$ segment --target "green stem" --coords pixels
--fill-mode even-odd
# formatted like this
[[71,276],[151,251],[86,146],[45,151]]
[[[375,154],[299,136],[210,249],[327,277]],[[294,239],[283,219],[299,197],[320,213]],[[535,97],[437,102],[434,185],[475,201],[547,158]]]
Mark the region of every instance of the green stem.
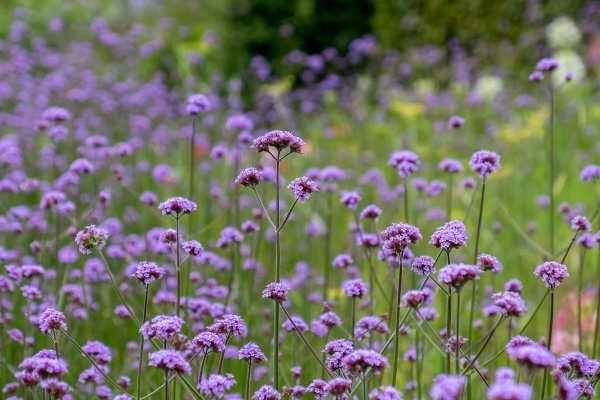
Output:
[[[598,353],[598,346],[600,331],[600,289],[598,289],[596,294],[597,298],[596,303],[596,317],[594,334],[593,345],[592,355],[592,359],[595,359]],[[596,277],[600,276],[600,250],[598,250],[597,267],[596,266],[597,272]]]
[[355,332],[354,325],[355,327],[356,309],[356,299],[354,296],[352,299],[352,310],[351,323],[350,330],[351,336],[351,340],[354,345],[355,342]]
[[549,231],[550,253],[554,255],[554,218],[555,206],[554,183],[554,169],[555,165],[554,154],[554,85],[552,81],[552,74],[551,72],[549,82],[550,93],[549,100],[550,111],[548,131],[549,149],[549,194],[550,198],[549,217]]
[[[474,358],[467,357],[467,364],[463,372],[463,376],[468,372],[471,367],[475,367],[475,364],[489,343],[494,334],[504,320],[506,319],[502,316],[495,325],[490,333],[487,337],[484,343]],[[481,366],[482,369],[485,366]]]
[[453,179],[453,173],[449,173],[448,176],[448,183],[447,204],[447,218],[448,220],[452,220],[452,195],[453,189],[452,191]]
[[421,400],[422,396],[421,373],[419,365],[420,354],[419,343],[419,329],[415,329],[415,349],[416,361],[415,365],[416,369],[417,393],[417,396],[418,400]]
[[[144,338],[142,334],[140,334],[139,353],[138,365],[136,391],[136,398],[139,400],[141,399],[141,386],[142,366],[144,346]],[[148,298],[149,292],[148,285],[145,285],[144,309],[143,310],[143,321],[142,323],[146,323],[147,313]]]
[[179,317],[180,313],[181,289],[181,285],[180,262],[180,246],[179,223],[179,218],[177,215],[176,220],[176,278],[176,316]]
[[[275,278],[276,282],[280,282],[280,267],[281,263],[280,244],[280,229],[279,231],[280,223],[280,150],[278,150],[276,160],[276,178],[275,182],[276,188],[276,217],[275,224],[276,228],[275,235]],[[279,384],[279,308],[277,302],[274,303],[274,319],[273,340],[274,344],[273,351],[273,376],[275,388],[278,392],[280,387]]]
[[[484,177],[482,181],[482,189],[478,220],[474,253],[473,262],[476,263],[477,258],[479,254],[479,249],[481,229],[484,206],[485,193],[486,185],[486,177]],[[477,285],[478,287],[477,280],[473,280],[472,283],[471,304],[469,314],[468,340],[471,340],[473,331],[473,327],[475,304],[476,301]]]
[[[548,324],[548,332],[547,345],[547,349],[551,351],[552,340],[553,330],[554,306],[554,289],[555,288],[551,287],[550,292],[550,312]],[[543,381],[542,386],[540,400],[543,400],[545,395],[546,389],[546,385],[548,378],[548,374],[549,372],[547,368],[544,371]]]
[[398,365],[399,353],[399,344],[400,312],[400,307],[402,291],[403,263],[403,251],[397,256],[399,265],[398,282],[397,289],[395,317],[394,346],[393,372],[392,379],[392,386],[396,386],[397,378]]
[[164,377],[165,397],[164,395],[165,400],[169,400],[170,396],[169,389],[169,383],[168,372],[169,371],[165,370]]
[[247,375],[245,389],[245,399],[250,399],[250,386],[251,376],[252,364],[248,362],[248,366]]
[[578,337],[578,348],[579,352],[583,352],[583,341],[582,306],[583,284],[583,269],[585,261],[586,251],[585,246],[581,251],[581,255],[579,268],[578,285],[578,301],[577,305]]
[[461,302],[460,303],[461,295],[461,291],[457,287],[456,292],[457,296],[456,317],[456,340],[455,347],[456,345],[455,356],[455,368],[456,374],[460,374],[460,355],[459,357],[460,349],[460,324]]
[[112,286],[117,296],[120,301],[125,307],[133,320],[138,327],[139,328],[141,324],[139,320],[131,308],[118,287],[115,280],[114,276],[111,271],[107,261],[103,253],[100,249],[96,249],[101,258],[103,262],[108,276]]
[[333,218],[333,195],[331,191],[327,191],[327,196],[326,226],[325,239],[325,259],[323,265],[324,284],[322,293],[323,301],[327,301],[329,296],[328,289],[329,291],[330,275],[330,268],[332,248],[332,240]]
[[408,184],[406,176],[403,180],[403,185],[404,191],[403,195],[404,201],[404,206],[405,222],[409,224],[409,211],[408,202],[409,204],[408,197]]

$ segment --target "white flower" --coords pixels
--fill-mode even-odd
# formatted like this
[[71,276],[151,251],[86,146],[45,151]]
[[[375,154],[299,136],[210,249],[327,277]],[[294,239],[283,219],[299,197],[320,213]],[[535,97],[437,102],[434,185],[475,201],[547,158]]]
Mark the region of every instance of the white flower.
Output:
[[553,49],[560,49],[571,48],[577,44],[581,39],[581,32],[573,20],[565,16],[561,16],[555,20],[546,27],[546,34],[548,42]]
[[474,92],[478,95],[484,99],[489,102],[493,101],[496,97],[503,89],[503,82],[501,78],[493,75],[484,75],[478,79],[475,85]]

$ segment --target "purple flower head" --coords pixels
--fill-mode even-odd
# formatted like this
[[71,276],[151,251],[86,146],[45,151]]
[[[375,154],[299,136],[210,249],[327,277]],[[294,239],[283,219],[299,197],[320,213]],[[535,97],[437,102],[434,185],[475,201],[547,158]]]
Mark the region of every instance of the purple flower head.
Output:
[[304,141],[300,138],[287,131],[274,130],[269,132],[266,134],[261,136],[254,140],[252,147],[258,152],[268,151],[269,147],[273,147],[279,152],[285,148],[289,148],[291,153],[292,152],[300,153],[303,145],[304,145]]
[[550,72],[555,70],[559,68],[560,66],[559,61],[553,58],[542,58],[536,65],[536,69],[541,72]]
[[538,266],[534,271],[534,275],[541,277],[547,287],[555,288],[561,284],[563,280],[570,276],[569,275],[566,265],[553,261],[548,261]]
[[565,80],[566,82],[570,82],[574,79],[575,75],[575,73],[574,72],[569,70],[570,71],[566,71],[565,76]]
[[70,112],[66,109],[61,107],[50,107],[42,113],[42,117],[44,120],[56,123],[59,122],[63,122],[71,120],[72,116]]
[[253,343],[254,342],[249,342],[242,347],[238,352],[238,359],[247,361],[250,364],[258,364],[267,361],[266,357],[257,344]]
[[340,202],[345,206],[353,210],[356,210],[358,204],[362,199],[361,195],[357,192],[353,191],[343,191],[341,195]]
[[402,296],[401,301],[401,305],[408,308],[411,307],[415,308],[419,307],[423,303],[424,303],[429,294],[422,290],[409,290]]
[[387,358],[376,351],[372,350],[355,350],[343,358],[342,362],[346,370],[354,374],[358,375],[370,368],[375,374],[380,373],[389,366]]
[[404,223],[394,223],[383,231],[380,233],[383,240],[383,248],[394,252],[397,254],[402,254],[408,245],[423,239],[418,227]]
[[551,368],[556,364],[556,360],[553,354],[543,346],[538,343],[532,341],[530,344],[521,344],[513,338],[507,346],[507,353],[510,359],[515,361],[530,368]]
[[211,104],[207,96],[203,94],[193,94],[187,98],[186,113],[189,115],[195,116],[207,111],[211,108]]
[[341,319],[335,312],[331,311],[327,311],[320,315],[319,320],[319,322],[328,328],[332,328],[338,326],[340,326],[342,322]]
[[438,168],[442,171],[443,171],[454,174],[459,173],[463,171],[463,167],[460,161],[450,158],[445,158],[447,159],[443,159],[438,165]]
[[483,271],[488,272],[497,272],[501,271],[502,267],[501,263],[497,259],[497,258],[493,256],[488,254],[482,253],[477,258],[477,266]]
[[238,243],[243,242],[244,236],[239,230],[231,226],[229,226],[222,229],[220,236],[216,244],[216,247],[221,248],[227,248],[230,244],[234,243]]
[[207,328],[208,330],[218,334],[222,334],[228,336],[245,336],[247,333],[247,328],[244,320],[240,316],[232,314],[225,314],[218,320],[213,324]]
[[349,379],[341,378],[333,378],[327,383],[324,389],[328,393],[335,396],[343,395],[348,389],[352,383]]
[[41,381],[40,385],[42,389],[52,397],[61,399],[66,398],[66,395],[72,391],[72,388],[65,382],[57,378],[48,378],[50,379],[45,379]]
[[570,223],[572,229],[577,230],[586,231],[590,231],[592,227],[590,222],[588,221],[586,217],[582,216],[576,216],[571,219]]
[[48,308],[40,315],[39,320],[39,328],[42,333],[47,334],[51,333],[54,330],[60,330],[67,331],[67,325],[65,321],[65,317],[63,313],[53,308]]
[[487,393],[487,400],[530,400],[532,396],[532,388],[528,385],[524,383],[517,383],[510,379],[503,379],[497,381],[488,388]]
[[397,169],[398,173],[402,178],[406,178],[410,176],[419,169],[420,165],[420,159],[418,155],[412,152],[407,150],[396,152],[391,155],[387,164]]
[[591,164],[584,167],[580,174],[580,179],[584,181],[591,182],[597,179],[600,179],[600,165],[595,165]]
[[577,393],[581,398],[585,398],[590,399],[596,394],[594,386],[589,383],[588,379],[579,378],[572,381],[572,385],[573,384]]
[[565,374],[569,374],[573,373],[577,376],[581,376],[586,375],[585,371],[587,365],[589,361],[587,356],[582,353],[578,352],[572,352],[565,354],[557,360],[557,368]]
[[140,331],[144,337],[144,338],[148,340],[156,338],[162,341],[168,342],[174,340],[180,332],[185,322],[180,318],[176,316],[159,315],[146,322],[140,327]]
[[485,178],[496,171],[500,168],[500,156],[493,152],[485,150],[481,150],[473,154],[470,163],[471,169],[475,172],[479,174],[481,178]]
[[517,279],[512,279],[508,281],[507,281],[505,285],[505,290],[508,291],[515,292],[520,294],[522,291],[523,287],[521,282]]
[[375,205],[368,205],[362,210],[360,214],[360,218],[365,219],[371,219],[377,221],[382,212],[381,208]]
[[235,129],[243,131],[250,131],[254,128],[254,124],[252,120],[247,116],[243,114],[235,114],[237,115],[232,115],[227,118],[225,125],[226,129]]
[[354,298],[362,298],[368,292],[366,284],[360,279],[356,279],[354,280],[350,280],[344,283],[342,288],[342,292],[349,297]]
[[435,377],[430,392],[431,397],[435,400],[457,400],[461,397],[466,384],[466,377],[461,375],[446,375],[442,374]]
[[209,378],[202,380],[199,386],[199,388],[203,393],[209,397],[223,398],[225,392],[229,390],[234,386],[236,382],[232,374],[227,374],[224,376],[222,375],[212,374]]
[[289,291],[289,287],[284,284],[276,282],[273,282],[268,284],[265,288],[262,293],[262,298],[270,299],[279,302],[283,302],[287,300],[287,295]]
[[340,254],[336,256],[332,262],[332,266],[336,267],[337,268],[344,268],[349,266],[353,264],[354,261],[353,261],[352,257],[348,254]]
[[191,373],[191,368],[187,361],[186,362],[181,353],[175,350],[169,349],[167,350],[159,350],[149,354],[149,366],[162,369],[168,372],[187,375]]
[[467,244],[468,238],[465,225],[461,221],[453,220],[437,228],[431,237],[429,243],[438,248],[441,248],[447,251],[468,245]]
[[135,272],[132,276],[134,278],[144,285],[146,286],[155,280],[160,279],[166,274],[165,270],[153,262],[143,261],[139,263]]
[[369,398],[375,400],[402,400],[403,398],[402,393],[396,389],[392,386],[381,386],[369,392]]
[[308,326],[305,322],[300,316],[292,315],[291,318],[283,322],[281,326],[282,326],[286,331],[291,332],[295,330],[294,324],[300,332],[305,332],[308,330]]
[[182,214],[189,214],[192,212],[196,211],[197,207],[196,203],[188,199],[181,197],[174,197],[166,200],[166,201],[159,204],[158,208],[163,215],[169,215],[178,218]]
[[310,198],[310,195],[315,192],[318,192],[318,186],[311,180],[304,176],[300,178],[296,178],[288,185],[288,189],[290,189],[298,200],[303,203]]
[[251,167],[252,168],[247,168],[241,171],[237,178],[235,179],[235,183],[245,186],[249,187],[254,188],[261,182],[259,181],[265,180],[262,172],[255,168]]
[[507,316],[513,316],[520,317],[526,312],[527,308],[524,301],[518,293],[510,291],[506,291],[492,295],[493,304],[498,307],[503,314]]
[[263,385],[260,389],[253,394],[252,399],[255,400],[280,400],[281,398],[281,394],[273,387],[269,385]]
[[450,129],[458,129],[462,127],[465,123],[465,119],[459,116],[454,116],[450,117],[447,124],[449,130]]
[[182,243],[182,248],[185,252],[191,256],[197,257],[198,256],[203,252],[203,248],[199,241],[193,240],[189,240],[191,241],[186,241]]
[[78,232],[75,239],[75,243],[79,246],[79,251],[83,254],[90,254],[93,249],[101,249],[104,247],[109,236],[108,232],[104,229],[97,227],[94,225],[90,225],[83,230]]
[[529,73],[528,79],[530,82],[537,83],[543,81],[544,77],[543,73],[540,71],[535,71],[530,74]]
[[328,391],[326,390],[327,382],[320,379],[315,379],[310,383],[306,389],[306,393],[310,393],[318,400],[326,400]]
[[461,264],[450,264],[440,269],[438,275],[440,282],[444,283],[453,287],[460,289],[466,282],[479,279],[479,275],[481,271],[478,266],[472,265],[459,263]]
[[89,174],[95,171],[93,166],[88,160],[84,158],[80,158],[73,161],[69,167],[69,171],[77,175]]
[[191,341],[194,346],[198,349],[203,351],[206,354],[211,351],[214,352],[221,352],[225,350],[225,345],[223,340],[221,336],[215,333],[208,331],[206,331],[201,333],[194,337]]
[[435,272],[435,261],[432,257],[428,256],[419,256],[421,257],[416,257],[413,261],[411,268],[414,272],[420,275],[429,275]]
[[83,351],[92,357],[97,364],[105,364],[109,363],[112,359],[112,355],[111,351],[107,346],[102,343],[98,341],[89,341],[84,345],[82,347]]

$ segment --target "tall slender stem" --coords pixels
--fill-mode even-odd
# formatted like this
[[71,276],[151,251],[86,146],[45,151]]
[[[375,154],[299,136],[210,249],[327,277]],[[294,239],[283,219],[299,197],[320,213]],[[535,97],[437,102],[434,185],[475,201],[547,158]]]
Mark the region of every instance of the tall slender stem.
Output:
[[415,329],[415,356],[416,358],[415,362],[416,372],[417,392],[417,396],[418,400],[421,400],[422,396],[421,372],[420,365],[420,344],[419,329]]
[[[446,330],[446,334],[445,336],[446,340],[449,340],[451,336],[452,309],[452,295],[451,288],[452,287],[448,286],[447,307]],[[450,364],[451,358],[449,349],[446,349],[446,373],[450,375]]]
[[549,101],[550,111],[548,131],[549,151],[548,158],[549,156],[549,193],[550,199],[549,216],[549,233],[550,253],[554,254],[555,243],[554,242],[554,218],[555,206],[554,183],[554,169],[555,165],[554,154],[554,86],[552,77],[552,73],[550,73],[549,86]]
[[409,211],[408,202],[409,204],[408,197],[408,184],[406,176],[403,180],[403,185],[404,191],[403,195],[404,201],[404,208],[405,222],[409,224]]
[[[141,396],[141,386],[142,366],[144,346],[144,338],[142,334],[140,334],[139,352],[138,359],[138,365],[136,391],[136,399],[140,400]],[[148,285],[145,285],[145,292],[143,313],[143,317],[142,324],[146,322],[147,314],[147,308],[149,293]]]
[[363,393],[362,396],[363,400],[367,400],[367,392],[366,377],[366,373],[367,372],[363,371],[362,376],[362,387],[363,385],[362,392]]
[[179,218],[177,215],[176,220],[176,316],[179,317],[180,313],[181,290],[180,261],[180,247],[179,240],[180,242],[179,225]]
[[399,352],[399,342],[400,314],[400,306],[402,291],[403,263],[403,250],[398,256],[399,269],[396,301],[395,308],[396,306],[395,313],[394,350],[393,369],[392,382],[392,386],[396,386],[398,366]]
[[476,362],[479,358],[489,343],[494,334],[501,324],[505,319],[503,315],[498,321],[491,331],[480,349],[477,353],[474,358],[467,357],[467,361],[468,363],[463,371],[463,375],[467,373],[468,370],[472,367],[474,367]]
[[108,276],[112,286],[117,296],[120,301],[126,308],[129,314],[138,327],[140,326],[139,320],[131,308],[121,292],[117,285],[114,277],[106,259],[103,253],[100,249],[96,249],[101,258],[103,262]]
[[[195,178],[195,152],[196,120],[195,116],[192,119],[192,129],[190,141],[190,145],[189,168],[188,193],[188,198],[192,201],[194,193],[193,191],[194,185],[193,185]],[[191,221],[190,224],[191,227]]]
[[457,297],[456,316],[456,340],[455,347],[456,345],[455,354],[455,366],[456,374],[460,374],[460,354],[459,356],[460,350],[460,322],[461,304],[460,299],[461,301],[461,292],[458,287],[456,290]]
[[583,269],[585,261],[586,251],[585,246],[581,250],[581,255],[579,268],[578,281],[577,312],[578,344],[578,348],[579,352],[583,352],[583,334],[582,311],[582,306],[583,284]]
[[356,299],[354,296],[352,299],[352,313],[350,329],[351,335],[351,340],[354,345],[355,339],[355,332],[354,325],[355,327],[356,309]]
[[448,182],[447,203],[447,218],[448,220],[452,220],[452,195],[453,189],[452,191],[453,179],[453,173],[448,173]]
[[[592,359],[595,359],[598,354],[598,346],[600,331],[600,288],[596,294],[597,299],[596,300],[596,314],[595,327],[593,341]],[[597,266],[596,268],[597,270],[596,277],[600,276],[600,250],[598,250]]]
[[[548,326],[547,349],[551,351],[553,330],[554,306],[554,289],[555,288],[551,287],[550,292],[550,312]],[[546,385],[548,378],[548,370],[547,367],[544,371],[544,373],[541,393],[540,400],[543,400],[545,395],[546,389]]]
[[[476,239],[473,259],[475,264],[479,253],[479,249],[481,229],[483,214],[485,194],[486,184],[486,176],[482,180],[482,189],[478,220],[476,235]],[[471,295],[471,302],[469,314],[468,340],[471,340],[473,331],[473,326],[475,305],[477,289],[478,285],[477,280],[473,280],[471,287],[472,290]]]
[[329,296],[328,292],[329,288],[330,278],[330,265],[331,261],[332,245],[333,213],[333,195],[331,191],[328,191],[326,196],[327,206],[326,216],[325,249],[323,267],[324,282],[322,295],[324,301],[327,301]]
[[245,389],[245,399],[250,399],[250,387],[251,377],[252,363],[248,363],[248,367],[247,374]]
[[164,395],[165,400],[169,400],[170,396],[169,389],[169,383],[168,372],[169,371],[165,370],[164,377],[165,397]]
[[[280,282],[280,266],[281,262],[280,245],[280,166],[280,150],[278,150],[276,160],[276,178],[275,182],[276,188],[276,218],[275,223],[276,227],[275,236],[275,278],[276,282]],[[275,389],[279,391],[279,311],[279,307],[276,301],[274,307],[273,336],[273,376]]]

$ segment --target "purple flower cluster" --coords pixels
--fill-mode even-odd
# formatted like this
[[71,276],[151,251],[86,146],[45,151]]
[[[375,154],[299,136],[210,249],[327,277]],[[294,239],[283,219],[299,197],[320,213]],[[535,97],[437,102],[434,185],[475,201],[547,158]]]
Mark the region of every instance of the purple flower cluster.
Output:
[[252,168],[247,168],[241,171],[237,178],[235,179],[235,183],[245,186],[249,187],[254,188],[265,178],[262,172],[255,168],[251,167]]
[[269,147],[273,147],[279,152],[285,148],[289,148],[291,152],[300,153],[305,142],[300,138],[287,131],[274,130],[255,139],[252,146],[257,152],[269,151]]
[[216,374],[211,374],[211,376],[204,380],[200,383],[199,388],[203,393],[209,397],[223,398],[225,392],[229,390],[234,386],[236,382],[234,376],[231,374],[222,375]]
[[450,251],[467,245],[468,238],[465,225],[461,221],[453,220],[437,228],[431,237],[429,243],[438,248],[440,248],[446,251]]
[[149,365],[153,367],[162,369],[169,372],[177,374],[183,374],[187,375],[191,373],[191,368],[187,361],[186,362],[181,353],[175,350],[169,349],[165,350],[159,350],[149,354]]
[[270,299],[279,302],[283,302],[287,300],[287,295],[289,291],[289,287],[284,284],[276,282],[272,282],[267,285],[264,289],[262,293],[262,298]]
[[534,271],[534,275],[541,277],[547,287],[555,288],[561,284],[569,275],[566,265],[553,261],[548,261],[538,266]]
[[481,270],[476,265],[465,264],[459,263],[461,264],[450,264],[440,269],[438,275],[439,281],[455,288],[461,288],[466,282],[479,279]]
[[148,285],[155,280],[161,279],[166,273],[164,269],[160,267],[154,262],[143,261],[139,263],[135,272],[132,276],[146,287]]
[[414,258],[411,268],[414,272],[420,275],[429,275],[435,273],[435,261],[432,257],[428,256],[422,256]]
[[467,381],[466,377],[461,375],[437,375],[434,379],[430,392],[431,397],[435,400],[457,400],[461,397]]
[[479,174],[481,178],[486,178],[491,174],[497,171],[500,167],[500,156],[493,152],[485,150],[481,150],[473,154],[470,163],[471,169],[475,172]]
[[342,360],[345,369],[351,373],[359,376],[368,369],[372,370],[375,374],[381,373],[385,368],[389,367],[388,361],[386,357],[375,351],[366,349],[366,350],[360,349],[362,350],[355,350],[345,356]]
[[528,338],[520,336],[514,336],[509,342],[505,348],[510,359],[515,361],[520,364],[532,368],[551,368],[556,364],[556,360],[553,354],[543,346],[535,342]]
[[396,169],[398,173],[402,178],[406,178],[410,176],[419,169],[421,163],[418,155],[412,152],[407,150],[396,152],[391,155],[388,164]]
[[383,240],[383,248],[398,254],[402,254],[408,245],[412,244],[422,239],[422,236],[418,228],[412,225],[405,223],[394,223],[383,231],[380,233]]
[[276,389],[269,385],[263,385],[259,390],[254,393],[252,397],[253,400],[279,400],[281,399],[281,395]]
[[318,186],[311,180],[304,176],[299,178],[295,178],[288,186],[288,187],[293,193],[296,198],[302,203],[309,199],[311,194],[318,191]]
[[169,215],[178,218],[182,214],[189,214],[196,211],[197,207],[196,203],[188,199],[181,197],[174,197],[166,200],[166,201],[159,204],[158,208],[163,215]]
[[519,317],[523,315],[527,310],[527,308],[524,301],[518,293],[510,291],[506,291],[492,295],[493,304],[500,309],[503,314],[507,316],[512,316]]
[[244,360],[250,364],[258,364],[267,361],[266,357],[258,345],[252,342],[249,342],[242,347],[238,352],[238,357],[240,360]]
[[67,325],[65,321],[65,317],[63,313],[57,310],[52,308],[48,308],[40,315],[39,320],[39,328],[42,333],[47,334],[51,333],[54,330],[58,330],[67,331]]
[[195,116],[207,111],[211,108],[211,104],[207,96],[203,94],[195,94],[188,97],[187,102],[186,111],[188,115]]
[[355,280],[350,280],[344,283],[342,288],[342,292],[347,296],[353,298],[361,298],[368,293],[367,285],[360,279],[353,279]]
[[477,265],[482,271],[489,272],[499,272],[502,270],[502,266],[500,262],[499,262],[497,258],[491,255],[483,253],[477,257]]
[[94,225],[90,225],[83,230],[78,232],[75,238],[75,242],[79,247],[80,253],[85,254],[90,254],[93,249],[102,249],[105,245],[109,237],[108,232],[104,229],[97,227]]
[[155,338],[165,342],[169,342],[175,339],[180,332],[185,322],[180,317],[164,315],[159,315],[146,322],[140,327],[140,331],[146,340],[150,340]]
[[415,308],[419,307],[423,303],[424,303],[429,294],[422,290],[409,290],[403,295],[401,299],[401,303],[403,307],[411,307]]

